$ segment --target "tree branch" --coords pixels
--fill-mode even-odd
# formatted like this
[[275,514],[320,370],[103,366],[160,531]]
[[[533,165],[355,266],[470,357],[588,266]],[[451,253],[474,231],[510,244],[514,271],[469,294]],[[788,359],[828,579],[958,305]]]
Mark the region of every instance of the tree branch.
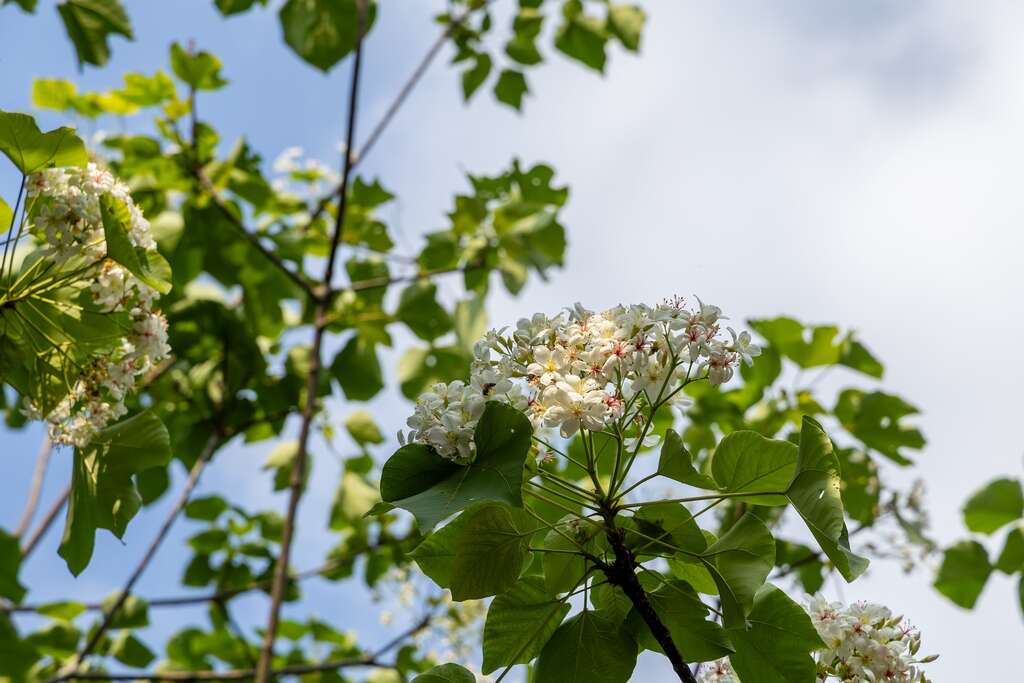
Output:
[[365,0],[358,0],[358,24],[348,108],[347,132],[337,215],[320,290],[324,295],[316,297],[313,337],[305,399],[297,451],[291,474],[289,500],[279,555],[275,566],[270,609],[264,640],[255,674],[255,683],[268,683],[271,675],[271,663],[283,598],[288,581],[288,567],[298,507],[302,493],[308,456],[308,446],[314,418],[318,387],[322,367],[321,348],[325,331],[329,323],[328,313],[330,289],[336,265],[338,248],[341,242],[348,197],[347,189],[353,163],[352,151],[355,134],[360,74],[362,61],[362,49],[367,8]]
[[130,594],[135,584],[149,565],[173,524],[186,504],[202,473],[213,454],[223,442],[223,436],[218,432],[211,435],[192,468],[188,479],[182,491],[146,552],[126,582],[112,606],[105,614],[100,626],[92,634],[80,652],[54,677],[49,679],[47,683],[55,683],[73,678],[81,677],[78,670],[82,663],[92,652],[111,625]]
[[68,500],[70,495],[71,488],[69,484],[57,499],[53,503],[34,533],[30,537],[21,548],[22,562],[32,553],[49,529]]
[[48,436],[44,436],[38,453],[27,500],[18,524],[14,530],[13,535],[19,538],[26,532],[38,506],[41,491],[52,449],[52,444]]

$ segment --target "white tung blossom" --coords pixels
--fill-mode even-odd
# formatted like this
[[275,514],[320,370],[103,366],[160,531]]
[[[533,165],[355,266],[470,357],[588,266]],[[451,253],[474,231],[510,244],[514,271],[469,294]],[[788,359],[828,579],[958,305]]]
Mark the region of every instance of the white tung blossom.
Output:
[[469,383],[436,384],[418,399],[413,417],[408,420],[409,440],[433,446],[441,456],[465,464],[474,460],[473,431],[486,401],[495,400],[512,405],[527,414],[535,429],[556,429],[565,439],[584,429],[598,432],[625,415],[628,406],[683,400],[677,391],[683,383],[704,376],[715,386],[730,379],[738,362],[748,362],[761,351],[745,331],[726,339],[720,334],[721,309],[697,301],[697,306],[689,309],[681,298],[674,298],[655,306],[639,305],[619,306],[597,314],[578,304],[553,318],[540,313],[518,321],[514,330],[491,330],[476,344]]
[[49,169],[33,175],[27,181],[28,193],[37,206],[33,216],[33,233],[44,243],[43,255],[60,267],[74,261],[73,267],[80,275],[79,285],[87,288],[96,307],[103,313],[127,312],[132,326],[120,343],[111,351],[95,356],[83,368],[67,396],[46,416],[30,405],[30,416],[49,421],[51,438],[55,443],[82,446],[87,444],[97,431],[128,412],[123,400],[135,387],[138,377],[150,371],[169,354],[166,318],[153,308],[158,293],[119,264],[105,257],[107,250],[100,208],[100,197],[109,193],[128,207],[130,218],[127,234],[132,246],[148,250],[156,247],[149,223],[132,200],[128,187],[108,171],[91,162],[84,168],[63,168]]

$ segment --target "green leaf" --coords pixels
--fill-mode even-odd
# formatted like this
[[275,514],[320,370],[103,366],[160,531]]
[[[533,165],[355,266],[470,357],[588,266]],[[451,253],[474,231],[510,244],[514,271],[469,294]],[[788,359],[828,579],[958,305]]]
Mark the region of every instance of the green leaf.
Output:
[[925,443],[924,437],[918,429],[904,425],[901,418],[917,414],[918,410],[898,396],[877,392],[866,393],[856,389],[845,389],[840,394],[833,412],[844,427],[867,447],[878,451],[898,464],[907,465],[913,462],[902,453],[902,448],[921,449]]
[[[339,62],[355,48],[359,29],[358,0],[288,0],[281,9],[279,15],[285,41],[292,50],[306,62],[326,72]],[[368,33],[374,22],[377,3],[370,1],[363,31],[364,35]]]
[[610,4],[608,11],[608,24],[612,34],[616,36],[625,48],[634,52],[638,51],[642,32],[646,19],[646,15],[642,8],[636,5],[618,4]]
[[841,494],[841,470],[830,439],[818,423],[810,417],[803,418],[797,461],[793,479],[787,491],[787,497],[806,524],[821,548],[847,581],[851,581],[864,572],[868,565],[868,560],[853,553],[850,547],[848,530],[845,523]]
[[749,321],[752,327],[783,355],[789,358],[802,368],[809,368],[835,364],[840,361],[842,346],[835,341],[840,331],[834,326],[825,326],[805,327],[802,323],[790,318],[781,317],[773,319]]
[[990,534],[1007,524],[1021,518],[1024,513],[1024,494],[1019,480],[1008,478],[1001,478],[993,481],[977,492],[967,501],[963,510],[965,525],[969,530],[977,533]]
[[975,541],[964,540],[946,549],[941,567],[933,585],[940,592],[956,604],[967,609],[973,608],[991,573],[992,569],[984,546]]
[[50,167],[81,167],[87,164],[88,158],[83,141],[75,133],[74,129],[63,127],[44,133],[40,131],[32,117],[25,114],[0,111],[0,149],[24,175],[28,175]]
[[228,509],[228,504],[226,500],[220,496],[214,495],[192,499],[186,506],[184,510],[186,517],[196,520],[205,521],[213,521]]
[[467,353],[472,353],[475,343],[482,338],[487,330],[487,317],[484,297],[477,295],[459,302],[456,306],[453,318],[453,323],[459,347]]
[[55,619],[66,621],[72,621],[78,616],[84,612],[86,608],[84,604],[78,602],[66,601],[48,603],[40,606],[35,610],[38,614]]
[[106,192],[100,199],[100,210],[103,222],[108,257],[119,263],[145,283],[162,294],[169,292],[171,288],[169,267],[164,259],[154,252],[148,252],[132,245],[129,236],[131,225],[131,213],[126,203]]
[[101,66],[107,63],[110,53],[107,36],[118,34],[132,40],[134,36],[129,19],[121,0],[64,0],[57,8],[69,37],[74,44],[80,66],[85,63]]
[[366,482],[364,478],[352,472],[345,472],[342,477],[331,512],[330,521],[330,528],[337,530],[344,529],[348,523],[358,521],[380,501],[379,493],[375,487]]
[[87,565],[92,555],[95,532],[98,528],[108,529],[120,538],[142,504],[132,476],[149,468],[166,466],[171,457],[169,434],[161,421],[148,410],[99,431],[87,448],[75,450],[71,492],[64,534],[58,553],[67,563],[70,571],[77,576]]
[[18,681],[25,680],[24,674],[38,659],[40,655],[30,643],[20,639],[6,612],[0,610],[0,676],[8,677],[12,681]]
[[501,102],[517,110],[521,110],[522,101],[525,94],[529,92],[525,77],[521,71],[510,69],[505,69],[500,73],[499,78],[494,87],[494,92],[497,99]]
[[476,678],[474,674],[460,665],[452,663],[448,663],[442,665],[436,666],[421,674],[412,679],[412,683],[476,683]]
[[345,427],[351,436],[359,445],[374,444],[378,444],[383,442],[384,438],[378,426],[373,417],[368,411],[362,410],[357,410],[352,413],[346,418]]
[[1010,531],[1006,538],[1003,550],[994,566],[1001,571],[1007,574],[1011,574],[1020,571],[1024,571],[1024,528],[1018,526]]
[[717,488],[716,484],[710,477],[697,471],[693,463],[692,455],[685,447],[678,433],[673,430],[667,430],[660,454],[657,473],[668,478],[702,489],[713,490]]
[[416,399],[427,387],[436,382],[448,382],[468,375],[471,357],[460,349],[453,347],[432,347],[430,348],[410,348],[404,353],[399,362],[397,375],[403,395],[412,400]]
[[[120,608],[110,623],[110,628],[141,628],[149,625],[148,610],[148,602],[134,595],[128,595]],[[120,591],[115,591],[102,600],[102,606],[105,613],[109,613],[118,599]]]
[[412,332],[422,339],[430,341],[450,331],[453,326],[452,318],[436,300],[437,288],[435,284],[424,281],[419,281],[408,286],[402,291],[398,307],[395,314],[396,318],[408,326]]
[[22,556],[18,537],[9,534],[4,530],[0,528],[0,597],[6,598],[14,603],[20,603],[27,589],[18,581],[18,577]]
[[262,5],[266,5],[267,0],[215,0],[215,4],[219,11],[225,16],[229,16],[246,12],[254,6],[258,2]]
[[137,668],[143,668],[147,666],[155,659],[155,655],[146,645],[127,630],[123,630],[114,640],[110,648],[109,654],[125,665]]
[[474,59],[474,65],[462,72],[462,88],[464,100],[468,102],[478,89],[484,83],[492,68],[492,59],[488,54],[480,52],[475,54]]
[[526,576],[510,589],[493,600],[488,610],[483,637],[483,673],[488,674],[501,667],[530,662],[546,644],[570,610],[568,602],[559,600],[544,588],[544,582],[537,576]]
[[730,657],[730,662],[741,680],[759,683],[790,683],[816,680],[816,665],[811,653],[824,645],[807,613],[780,590],[767,583],[758,593],[746,623],[727,630],[735,651]]
[[503,592],[517,582],[530,557],[529,546],[530,537],[536,529],[534,524],[527,527],[518,525],[507,507],[502,505],[488,505],[475,511],[467,521],[456,543],[451,585],[452,596],[455,601],[484,598]]
[[742,625],[754,602],[755,597],[775,564],[775,541],[766,525],[753,513],[748,512],[702,554],[701,559],[718,587],[725,626],[730,627]]
[[32,102],[35,107],[60,111],[64,111],[72,108],[77,94],[77,89],[73,82],[62,79],[34,79],[32,89]]
[[444,526],[429,534],[411,553],[411,557],[415,560],[421,571],[429,577],[439,586],[443,588],[450,588],[454,566],[456,545],[468,521],[480,506],[473,506],[468,508]]
[[695,554],[700,553],[706,549],[707,545],[706,539],[687,508],[678,501],[645,505],[638,509],[631,521],[632,525],[625,525],[625,543],[637,555],[657,554],[674,554],[680,550]]
[[839,362],[840,364],[863,373],[874,378],[881,379],[884,373],[884,366],[870,352],[864,345],[854,339],[848,339],[844,345]]
[[6,231],[12,225],[13,217],[13,210],[1,196],[0,199],[0,230]]
[[[684,660],[690,663],[711,661],[731,653],[733,649],[725,630],[716,622],[706,620],[709,611],[689,584],[681,581],[667,581],[648,594],[648,599],[660,619],[668,629]],[[628,614],[627,625],[635,636],[639,645],[643,648],[662,653],[662,649],[650,631],[640,614],[634,609]]]
[[[741,431],[731,432],[722,439],[715,451],[711,464],[712,475],[722,490],[729,493],[754,492],[784,492],[793,478],[798,449],[795,445],[787,441],[767,438],[753,431]],[[786,505],[785,495],[758,495],[741,498],[747,503],[760,505]]]
[[330,367],[331,376],[337,380],[347,400],[369,401],[384,388],[383,374],[377,355],[374,343],[362,335],[356,334],[350,338],[344,347],[335,357]]
[[[587,560],[580,553],[580,546],[575,542],[569,540],[566,535],[573,537],[578,535],[571,526],[571,520],[576,519],[576,516],[565,516],[546,535],[543,542],[543,548],[557,552],[546,552],[541,554],[541,561],[546,589],[552,594],[568,592],[577,586],[586,572]],[[589,539],[581,538],[580,543],[585,547]]]
[[172,70],[177,77],[196,90],[217,90],[228,84],[223,78],[220,73],[223,64],[216,56],[206,51],[192,52],[185,50],[176,42],[171,45],[170,56],[170,62]]
[[550,638],[542,650],[537,661],[532,683],[627,683],[636,665],[637,644],[624,628],[599,614],[589,610],[581,612],[561,625]]
[[556,32],[555,45],[557,49],[566,55],[599,72],[603,72],[606,59],[605,48],[607,37],[601,22],[593,18],[578,15],[573,17],[567,17],[565,21]]
[[442,458],[432,448],[419,444],[410,444],[399,449],[384,465],[381,482],[382,500],[412,512],[423,530],[429,530],[442,520],[476,502],[485,501],[503,502],[522,508],[522,493],[523,469],[530,450],[532,429],[527,417],[511,406],[489,401],[475,431],[476,459],[471,465],[463,466]]

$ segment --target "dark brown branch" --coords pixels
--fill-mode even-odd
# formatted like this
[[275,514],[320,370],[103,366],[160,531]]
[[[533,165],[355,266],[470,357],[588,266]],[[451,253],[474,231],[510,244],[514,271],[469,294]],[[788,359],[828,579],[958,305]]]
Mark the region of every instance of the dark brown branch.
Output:
[[149,565],[173,524],[187,503],[205,467],[218,447],[224,442],[221,433],[215,433],[208,440],[192,468],[188,479],[182,491],[144,555],[124,585],[110,609],[106,611],[99,627],[92,634],[82,649],[58,674],[46,683],[52,683],[80,677],[77,672],[82,663],[92,652],[111,625],[130,594],[135,584]]
[[695,677],[676,646],[669,630],[657,615],[636,575],[637,563],[633,555],[626,546],[623,539],[622,531],[614,526],[614,519],[610,516],[606,516],[606,534],[615,556],[614,563],[610,565],[605,563],[601,567],[610,583],[621,588],[645,623],[671,663],[680,680],[686,683],[696,683]]
[[[487,0],[479,6],[469,6],[458,16],[451,18],[445,29],[430,47],[397,94],[381,118],[374,127],[364,143],[357,152],[352,153],[352,167],[357,166],[369,153],[424,75],[445,44],[457,28],[461,27],[472,13],[489,4],[492,0]],[[311,224],[321,217],[328,206],[345,189],[340,185],[319,200],[309,222]],[[350,152],[350,148],[346,148],[346,153]]]
[[52,444],[48,436],[44,436],[38,452],[35,466],[26,503],[18,523],[12,535],[20,538],[27,530],[37,509],[43,483],[52,451]]
[[316,297],[313,338],[302,419],[297,450],[291,474],[288,507],[283,530],[280,550],[274,570],[270,610],[255,678],[256,683],[268,683],[271,675],[271,663],[277,632],[281,606],[288,581],[288,567],[298,507],[302,494],[308,455],[308,447],[314,419],[317,394],[322,365],[321,348],[324,334],[329,323],[328,313],[330,289],[337,261],[338,248],[341,242],[348,197],[347,189],[353,163],[352,151],[355,135],[363,41],[367,8],[366,0],[358,0],[358,24],[349,100],[345,152],[343,156],[342,177],[337,215],[320,290],[325,295]]
[[62,493],[54,502],[51,506],[35,531],[22,546],[21,551],[23,561],[33,552],[54,522],[69,498],[71,489],[69,484]]

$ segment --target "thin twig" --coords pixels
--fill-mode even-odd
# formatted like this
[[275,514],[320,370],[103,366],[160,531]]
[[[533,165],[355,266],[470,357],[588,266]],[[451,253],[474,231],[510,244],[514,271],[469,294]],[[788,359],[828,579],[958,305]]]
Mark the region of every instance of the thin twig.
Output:
[[84,660],[94,649],[114,621],[116,616],[131,593],[132,589],[152,560],[161,544],[168,534],[171,527],[187,503],[205,467],[218,447],[223,443],[223,436],[218,432],[210,437],[192,468],[188,479],[182,491],[144,555],[124,585],[110,609],[106,611],[99,627],[92,634],[82,649],[58,674],[46,683],[52,683],[80,677],[78,670]]
[[33,552],[54,522],[68,500],[70,495],[71,489],[70,485],[65,487],[62,493],[54,502],[49,509],[37,528],[21,548],[22,562]]
[[[277,632],[281,606],[288,581],[288,567],[298,507],[302,493],[308,456],[308,446],[313,423],[322,364],[321,347],[328,320],[329,296],[316,297],[313,338],[300,433],[291,475],[288,507],[271,590],[271,602],[264,640],[255,677],[256,683],[268,683],[271,673],[271,663]],[[325,270],[321,283],[321,291],[329,292],[334,274],[347,206],[347,189],[353,161],[351,152],[355,135],[363,41],[367,8],[366,0],[358,0],[358,23],[349,99],[345,152],[343,156],[342,182],[339,194],[339,205]]]
[[29,492],[23,512],[15,529],[13,535],[19,538],[27,531],[38,506],[42,486],[52,450],[52,444],[48,436],[44,436],[37,455],[36,463],[33,473]]

